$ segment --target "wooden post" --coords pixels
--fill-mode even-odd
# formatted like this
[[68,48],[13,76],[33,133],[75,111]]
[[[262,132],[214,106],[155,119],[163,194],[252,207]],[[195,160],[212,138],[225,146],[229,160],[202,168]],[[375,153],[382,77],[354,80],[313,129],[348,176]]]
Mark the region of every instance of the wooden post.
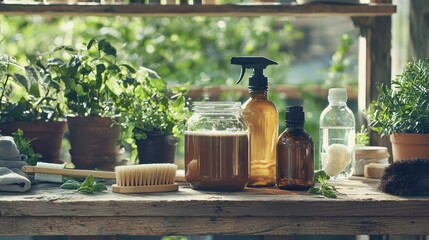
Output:
[[429,1],[425,0],[410,0],[410,19],[409,24],[410,28],[410,59],[414,57],[417,58],[425,58],[429,57]]
[[[376,99],[378,95],[377,85],[382,83],[390,85],[391,81],[391,57],[392,23],[391,16],[376,17],[359,19],[354,19],[356,24],[360,25],[361,35],[359,42],[359,77],[358,104],[359,110],[366,110],[372,100]],[[385,146],[391,149],[391,145],[387,136],[381,139],[378,133],[370,131],[370,141],[371,145],[376,145]],[[391,0],[371,0],[371,3],[391,3]],[[360,111],[359,117],[363,118],[363,122],[366,122],[366,119]]]

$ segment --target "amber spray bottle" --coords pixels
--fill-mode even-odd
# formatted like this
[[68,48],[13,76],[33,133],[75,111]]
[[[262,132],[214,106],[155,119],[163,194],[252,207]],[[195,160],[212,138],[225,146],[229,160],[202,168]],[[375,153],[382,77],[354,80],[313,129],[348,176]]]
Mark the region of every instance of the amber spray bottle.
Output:
[[279,136],[277,146],[277,166],[276,183],[279,189],[294,190],[306,190],[314,185],[314,144],[312,138],[304,129],[304,114],[302,106],[289,106],[286,111],[286,130]]
[[231,64],[242,65],[241,75],[237,83],[241,81],[247,68],[253,69],[253,74],[249,79],[249,91],[250,99],[243,104],[243,110],[242,114],[248,125],[250,138],[250,179],[247,186],[254,187],[271,186],[275,184],[276,160],[276,147],[278,132],[278,113],[274,104],[267,98],[268,84],[268,78],[263,74],[263,70],[270,65],[276,65],[277,63],[264,57],[232,57]]

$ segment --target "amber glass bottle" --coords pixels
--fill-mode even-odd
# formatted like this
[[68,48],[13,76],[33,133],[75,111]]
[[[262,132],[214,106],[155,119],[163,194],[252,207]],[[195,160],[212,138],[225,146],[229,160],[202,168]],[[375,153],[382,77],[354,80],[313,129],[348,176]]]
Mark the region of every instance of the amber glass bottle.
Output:
[[276,154],[276,147],[278,131],[278,114],[275,105],[267,98],[268,84],[268,78],[263,74],[263,70],[272,65],[276,65],[277,63],[265,57],[259,57],[246,56],[242,57],[231,57],[231,64],[241,65],[242,69],[241,76],[237,83],[241,81],[247,68],[253,69],[253,73],[249,78],[249,91],[250,99],[244,103],[242,114],[247,123],[250,136],[250,179],[247,186],[254,187],[271,186],[275,184]]
[[276,160],[276,147],[278,131],[278,114],[275,106],[267,97],[267,91],[255,91],[250,93],[250,98],[243,106],[243,116],[248,125],[250,134],[250,179],[247,186],[271,186],[275,184]]
[[279,136],[277,146],[277,165],[276,184],[280,189],[293,190],[306,190],[314,185],[314,144],[312,138],[304,129],[304,114],[302,106],[292,106],[287,108],[286,115],[286,130]]

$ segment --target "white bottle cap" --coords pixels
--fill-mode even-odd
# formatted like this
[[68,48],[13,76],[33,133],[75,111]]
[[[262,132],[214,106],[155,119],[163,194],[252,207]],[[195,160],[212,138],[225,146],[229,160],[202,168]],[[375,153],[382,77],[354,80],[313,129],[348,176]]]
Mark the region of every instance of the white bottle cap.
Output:
[[331,88],[330,90],[329,88],[328,100],[329,102],[334,101],[347,101],[347,92],[345,88]]

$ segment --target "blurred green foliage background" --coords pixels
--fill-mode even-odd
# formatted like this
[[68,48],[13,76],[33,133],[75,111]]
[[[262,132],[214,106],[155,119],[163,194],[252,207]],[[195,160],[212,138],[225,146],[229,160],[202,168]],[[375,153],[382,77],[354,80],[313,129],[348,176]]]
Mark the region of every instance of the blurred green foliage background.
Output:
[[[304,33],[295,28],[293,19],[282,17],[235,18],[231,17],[189,17],[149,18],[116,16],[112,17],[69,17],[31,16],[0,16],[0,52],[15,56],[23,65],[41,55],[45,55],[56,47],[64,45],[80,48],[92,38],[96,37],[110,41],[118,49],[118,58],[132,62],[137,66],[143,66],[154,70],[171,85],[189,83],[190,88],[200,88],[220,85],[233,86],[240,73],[241,68],[228,64],[231,56],[257,55],[265,56],[278,62],[280,65],[270,67],[265,71],[271,86],[282,85],[290,85],[290,80],[286,76],[294,57],[291,50],[305,37]],[[320,74],[327,81],[315,82],[310,79],[302,79],[299,89],[303,98],[291,100],[284,94],[269,93],[279,112],[280,124],[279,130],[284,131],[284,112],[287,104],[302,104],[306,113],[306,130],[311,134],[318,150],[318,128],[320,112],[326,105],[326,97],[315,94],[308,85],[315,85],[326,89],[330,87],[350,87],[356,90],[357,82],[356,66],[349,59],[349,51],[355,41],[348,35],[342,35],[337,50],[333,52],[330,67],[326,69],[321,69]],[[221,99],[245,101],[248,97],[237,93],[230,92],[221,95]],[[247,81],[243,81],[240,86],[247,86]]]
[[128,17],[79,17],[3,16],[0,18],[3,41],[0,46],[1,51],[14,56],[22,61],[34,59],[38,54],[44,54],[57,46],[68,45],[76,47],[94,37],[104,38],[111,42],[118,50],[119,57],[140,65],[153,69],[167,81],[182,83],[188,82],[194,85],[203,86],[225,84],[233,84],[238,72],[237,68],[229,64],[229,57],[240,55],[260,55],[269,57],[276,60],[281,67],[267,71],[272,83],[287,83],[284,74],[292,58],[288,51],[303,34],[295,30],[291,21],[286,18],[260,17],[256,18],[219,18],[197,17],[150,18]]

